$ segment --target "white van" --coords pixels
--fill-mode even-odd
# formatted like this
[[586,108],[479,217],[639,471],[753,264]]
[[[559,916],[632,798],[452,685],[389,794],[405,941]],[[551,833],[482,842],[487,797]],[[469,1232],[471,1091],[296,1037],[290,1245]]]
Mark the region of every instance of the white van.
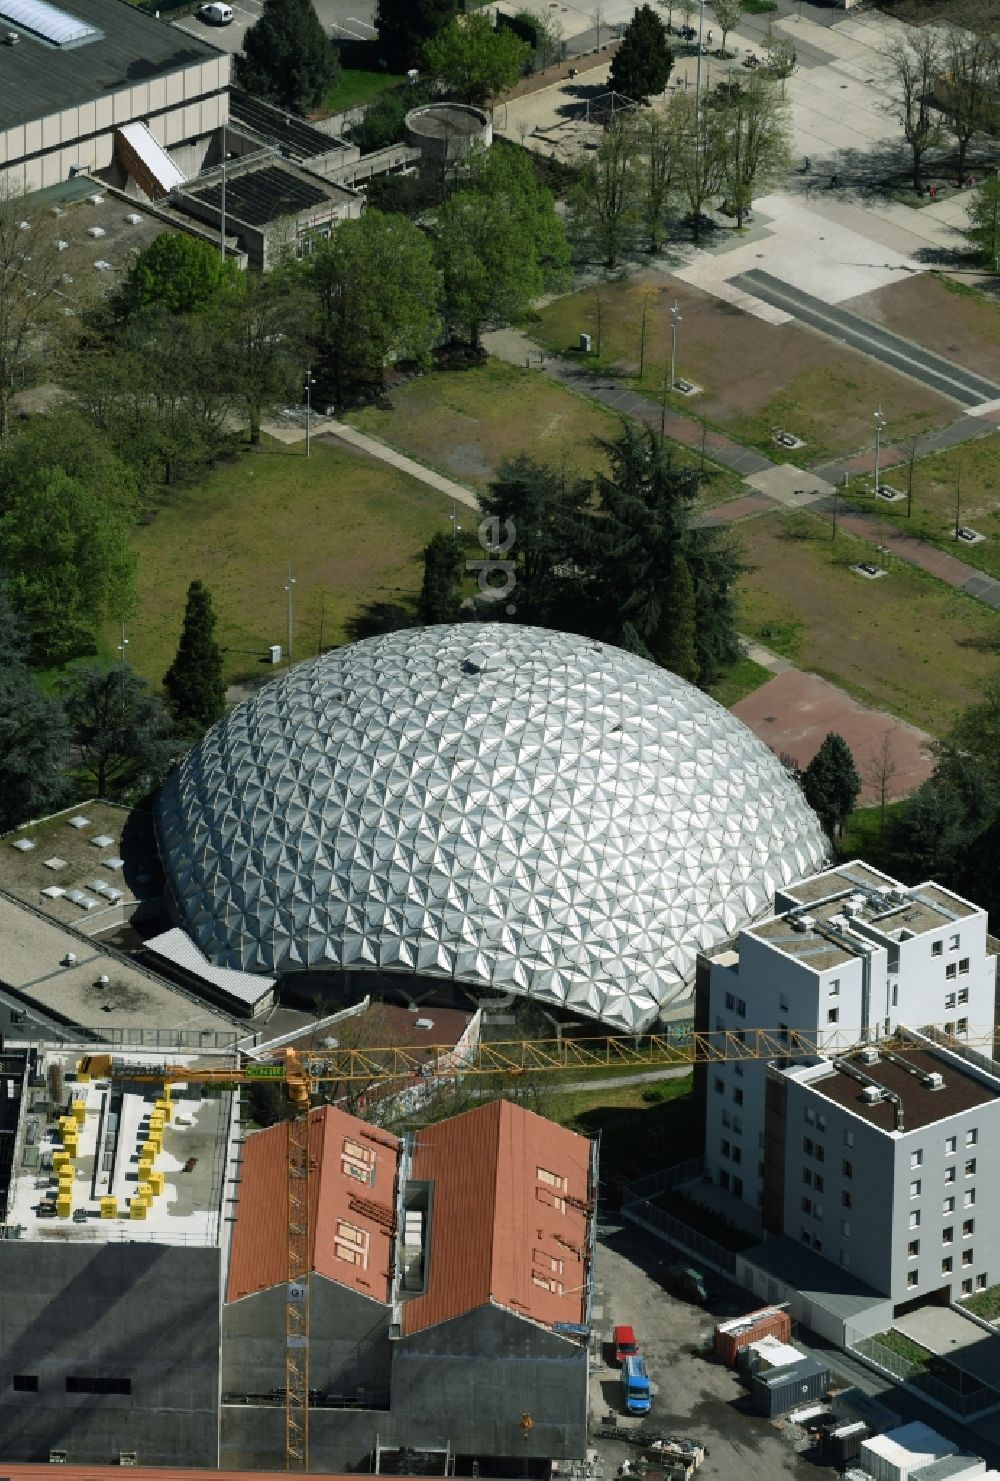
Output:
[[202,20],[210,24],[225,25],[232,23],[234,14],[232,6],[223,2],[223,0],[210,0],[200,6],[197,13]]

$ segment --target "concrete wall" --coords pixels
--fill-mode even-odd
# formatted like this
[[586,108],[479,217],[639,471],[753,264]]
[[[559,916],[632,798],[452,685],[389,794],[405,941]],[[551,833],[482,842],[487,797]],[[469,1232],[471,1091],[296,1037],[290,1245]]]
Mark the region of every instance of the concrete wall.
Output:
[[[72,1463],[118,1463],[120,1451],[137,1451],[139,1465],[217,1466],[220,1252],[210,1247],[163,1246],[147,1242],[98,1242],[71,1238],[0,1242],[0,1432],[9,1460],[48,1461],[50,1449],[64,1450]],[[130,1395],[67,1393],[66,1380],[68,1376],[129,1379]],[[14,1392],[14,1375],[38,1376],[38,1392]]]
[[[372,1394],[389,1393],[389,1307],[316,1274],[311,1277],[310,1300],[311,1335],[310,1354],[310,1388],[327,1397],[354,1403]],[[222,1394],[229,1396],[262,1395],[285,1387],[285,1289],[283,1285],[226,1305],[223,1314]]]

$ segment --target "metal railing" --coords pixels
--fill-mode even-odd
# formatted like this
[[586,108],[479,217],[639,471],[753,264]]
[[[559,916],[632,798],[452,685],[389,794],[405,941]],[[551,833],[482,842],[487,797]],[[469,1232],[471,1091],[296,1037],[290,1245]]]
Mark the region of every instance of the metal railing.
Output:
[[623,1217],[660,1235],[683,1252],[709,1265],[721,1273],[735,1278],[737,1265],[736,1255],[647,1200],[637,1200],[622,1208]]
[[942,1381],[926,1371],[923,1367],[883,1344],[875,1337],[867,1337],[853,1344],[850,1350],[898,1380],[924,1393],[938,1405],[964,1418],[1000,1406],[1000,1391],[985,1384],[973,1375],[954,1366],[957,1387]]
[[623,1208],[626,1204],[644,1200],[654,1195],[664,1192],[680,1184],[702,1178],[705,1168],[705,1156],[698,1156],[669,1167],[625,1185],[622,1189],[621,1199]]

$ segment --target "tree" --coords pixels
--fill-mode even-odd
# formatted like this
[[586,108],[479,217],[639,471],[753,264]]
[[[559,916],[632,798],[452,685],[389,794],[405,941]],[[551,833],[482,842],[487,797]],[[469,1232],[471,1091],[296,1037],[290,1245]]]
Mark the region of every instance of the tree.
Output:
[[906,37],[891,44],[886,53],[894,96],[883,106],[899,121],[912,156],[913,190],[920,192],[923,160],[927,152],[939,144],[943,136],[943,125],[934,106],[934,87],[941,68],[940,48],[936,33],[929,27],[909,32]]
[[588,156],[581,168],[570,198],[575,229],[582,238],[593,240],[608,268],[614,267],[625,249],[640,218],[640,173],[636,130],[626,121],[615,119],[606,129],[596,152]]
[[134,471],[117,455],[99,430],[70,406],[62,403],[56,412],[31,416],[17,421],[0,451],[0,515],[7,509],[17,490],[27,485],[34,489],[43,473],[62,473],[86,488],[91,498],[129,520],[139,512],[140,492]]
[[307,368],[312,309],[304,277],[296,267],[279,268],[265,276],[249,272],[242,275],[233,298],[221,306],[214,319],[229,395],[246,416],[250,444],[259,444],[263,415],[291,398],[300,401]]
[[65,770],[69,758],[67,725],[61,702],[42,693],[27,663],[27,646],[23,626],[9,604],[5,590],[0,585],[0,833],[46,813],[62,801],[67,785]]
[[719,53],[720,57],[726,57],[726,41],[729,33],[739,25],[742,15],[742,11],[739,0],[713,0],[713,7],[717,23],[721,31],[721,43]]
[[679,151],[677,138],[669,114],[665,116],[650,109],[643,109],[631,125],[636,131],[641,188],[641,212],[647,237],[647,248],[650,253],[657,253],[662,246],[664,223],[668,206],[673,195]]
[[508,322],[527,310],[534,298],[563,282],[570,257],[562,226],[556,216],[551,194],[537,184],[530,161],[522,151],[497,149],[472,160],[464,187],[450,196],[437,216],[436,258],[442,274],[444,316],[450,331],[463,334],[470,345],[477,347],[484,324]]
[[715,105],[720,115],[722,175],[730,208],[735,212],[739,229],[752,203],[755,191],[766,188],[788,165],[790,157],[788,141],[788,122],[782,105],[772,83],[767,78],[752,76],[744,86],[733,84],[724,100]]
[[797,48],[791,39],[783,37],[769,43],[766,63],[767,73],[781,83],[781,96],[783,101],[785,95],[786,81],[797,71],[798,61]]
[[635,10],[633,17],[626,29],[611,65],[609,80],[610,88],[623,94],[634,101],[646,104],[651,96],[657,96],[665,90],[673,64],[673,55],[669,45],[667,31],[659,17],[647,3]]
[[379,47],[390,67],[401,71],[416,66],[421,60],[425,43],[435,37],[454,20],[458,9],[458,0],[378,0],[376,18],[379,35]]
[[325,33],[311,0],[264,0],[262,14],[244,36],[243,51],[234,58],[236,82],[248,92],[267,98],[278,106],[302,114],[319,105],[339,76],[338,51]]
[[867,779],[876,791],[878,797],[879,813],[879,838],[883,838],[885,827],[885,817],[890,786],[898,768],[893,752],[892,740],[893,726],[883,733],[880,745],[870,755],[867,768]]
[[318,340],[331,373],[338,406],[361,386],[381,386],[387,365],[405,359],[426,367],[440,328],[440,285],[431,245],[425,233],[401,215],[388,215],[370,207],[358,220],[346,221],[314,252],[308,267],[309,280],[319,306]]
[[214,636],[216,621],[210,593],[198,579],[189,584],[183,627],[176,656],[164,678],[164,686],[172,705],[174,715],[180,721],[190,721],[202,729],[207,729],[225,714],[226,706],[221,653]]
[[427,41],[423,50],[424,62],[431,75],[453,95],[463,101],[480,104],[510,88],[520,75],[530,56],[531,46],[508,27],[494,29],[488,14],[478,12],[466,16],[463,21],[453,20],[436,36]]
[[803,773],[801,780],[802,789],[807,801],[816,813],[831,839],[841,833],[849,815],[854,807],[862,785],[849,746],[839,734],[831,732],[825,738],[819,750]]
[[418,614],[421,624],[430,625],[455,622],[459,620],[461,599],[460,588],[464,566],[461,542],[452,533],[436,533],[423,551],[424,569],[423,583],[418,602]]
[[218,247],[203,239],[165,230],[140,252],[128,272],[117,296],[116,308],[125,315],[155,309],[174,314],[203,312],[232,291],[241,274],[233,261],[221,259]]
[[42,469],[35,479],[27,479],[14,490],[0,519],[0,549],[7,573],[9,601],[22,617],[31,636],[33,660],[40,664],[56,664],[83,652],[93,651],[102,618],[131,611],[134,600],[134,557],[128,545],[125,521],[81,482],[58,470]]
[[649,640],[650,654],[657,663],[691,682],[698,682],[699,666],[696,637],[697,616],[694,584],[687,560],[679,552],[674,558],[664,581],[660,619]]
[[966,234],[982,260],[996,273],[1000,273],[1000,176],[995,174],[982,182],[973,194],[968,208],[969,224]]
[[592,497],[588,482],[542,463],[524,452],[501,462],[495,479],[479,497],[486,519],[486,534],[491,548],[504,550],[504,559],[513,561],[516,593],[516,618],[518,622],[573,630],[575,623],[570,609],[575,606],[576,578],[574,574],[572,530]]
[[694,98],[688,93],[675,92],[666,111],[668,122],[676,143],[676,176],[679,187],[689,203],[695,242],[701,238],[703,205],[721,189],[724,176],[724,138],[720,110],[716,107],[704,106],[698,111]]
[[975,133],[993,124],[997,106],[997,84],[1000,79],[1000,43],[993,27],[979,25],[967,15],[961,24],[952,22],[947,25],[942,46],[943,75],[937,78],[936,95],[957,146],[957,179],[960,186],[965,182],[968,147]]
[[0,445],[9,431],[11,399],[43,363],[46,338],[64,305],[62,279],[70,264],[60,251],[50,215],[28,208],[24,198],[0,183]]
[[148,684],[127,665],[120,664],[111,669],[90,665],[68,671],[59,682],[78,763],[93,777],[98,796],[108,796],[110,789],[120,794],[130,787],[146,790],[160,782],[175,759],[177,744],[173,737],[170,717],[161,699],[150,691]]

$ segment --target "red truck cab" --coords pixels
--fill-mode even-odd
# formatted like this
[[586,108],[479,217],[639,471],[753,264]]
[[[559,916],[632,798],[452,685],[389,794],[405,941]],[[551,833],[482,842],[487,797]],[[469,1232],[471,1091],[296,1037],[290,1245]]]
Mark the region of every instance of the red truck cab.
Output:
[[619,1325],[614,1328],[613,1339],[615,1362],[619,1364],[623,1363],[627,1358],[637,1356],[639,1351],[633,1327],[626,1325]]

